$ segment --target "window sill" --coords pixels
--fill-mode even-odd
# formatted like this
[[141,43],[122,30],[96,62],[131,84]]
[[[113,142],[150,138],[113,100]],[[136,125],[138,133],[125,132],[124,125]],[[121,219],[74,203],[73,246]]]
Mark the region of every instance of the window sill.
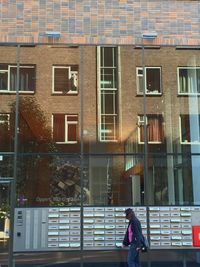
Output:
[[178,96],[200,96],[200,93],[180,93],[179,91]]
[[52,95],[55,96],[70,96],[68,95],[73,96],[77,96],[78,94],[78,92],[69,92],[71,93],[67,92],[68,93],[62,92],[52,92]]
[[200,145],[200,141],[192,141],[194,142],[187,141],[183,141],[185,142],[179,142],[183,145]]
[[104,143],[117,143],[119,141],[117,140],[99,140],[99,142]]
[[56,144],[77,144],[79,142],[75,141],[73,142],[56,142]]
[[[155,141],[156,142],[148,141],[147,144],[156,144],[154,145],[159,144],[163,144],[163,142]],[[139,141],[138,144],[144,144],[144,142]]]
[[[15,94],[18,92],[14,91],[5,91],[7,90],[3,91],[4,90],[0,91],[0,94]],[[35,94],[35,91],[19,91],[19,94]]]
[[[153,93],[145,93],[146,96],[162,96],[162,93],[157,93],[151,92]],[[141,93],[137,93],[137,96],[142,96],[145,94]]]

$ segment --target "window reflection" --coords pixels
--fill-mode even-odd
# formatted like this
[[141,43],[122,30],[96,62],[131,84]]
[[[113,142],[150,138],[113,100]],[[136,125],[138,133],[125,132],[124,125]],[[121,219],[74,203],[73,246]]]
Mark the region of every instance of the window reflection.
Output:
[[[199,203],[200,200],[195,186],[198,181],[199,161],[199,123],[199,93],[200,83],[199,50],[179,49],[172,47],[163,47],[159,49],[144,47],[144,50],[130,46],[113,46],[83,47],[79,48],[75,47],[37,45],[33,47],[20,47],[19,86],[19,121],[18,134],[19,160],[18,164],[19,170],[18,192],[19,198],[23,196],[27,199],[25,205],[79,205],[81,200],[80,177],[84,180],[84,205],[124,205],[131,204],[140,205],[144,203],[144,187],[146,182],[149,188],[149,203],[154,205],[175,204],[179,205]],[[0,153],[13,152],[14,148],[17,69],[16,56],[16,47],[6,47],[0,46]],[[0,163],[0,175],[7,173],[12,174],[12,164],[4,159]],[[145,122],[147,126],[147,137],[144,133]],[[147,145],[147,155],[143,154],[145,145]],[[142,55],[144,51],[144,62],[142,62]],[[144,171],[147,167],[147,178]],[[143,93],[145,88],[145,102]]]
[[[148,114],[146,118],[147,118],[147,134],[148,142],[151,143],[162,143],[164,139],[163,119],[162,116],[163,115],[152,114]],[[139,143],[144,143],[144,117],[145,116],[141,115],[138,117],[138,121],[139,139]]]
[[178,70],[178,77],[179,93],[182,94],[191,94],[200,93],[200,68],[194,67],[179,67]]
[[181,143],[185,144],[192,143],[199,143],[200,141],[200,116],[197,114],[191,114],[189,115],[181,115],[180,118],[181,125],[180,129],[181,133]]
[[[0,64],[0,92],[9,92],[16,91],[17,89],[17,67],[16,65]],[[35,90],[36,70],[34,65],[22,65],[24,66],[20,66],[19,77],[19,91],[22,92],[34,92]]]
[[69,94],[78,93],[78,67],[76,66],[53,66],[53,92],[56,93],[64,93]]
[[77,132],[78,117],[77,115],[67,114],[53,114],[53,138],[56,143],[77,143],[77,137],[78,139]]
[[100,107],[99,114],[100,123],[99,128],[99,137],[100,141],[104,142],[109,141],[118,141],[118,122],[119,118],[118,109],[118,97],[117,70],[118,72],[117,65],[117,47],[102,47],[98,48],[97,52],[100,59],[98,72],[100,72],[99,85],[99,95],[100,93],[99,103]]
[[[159,67],[145,67],[145,90],[146,94],[160,94],[161,92],[161,68]],[[143,68],[137,68],[137,90],[139,94],[143,94]]]

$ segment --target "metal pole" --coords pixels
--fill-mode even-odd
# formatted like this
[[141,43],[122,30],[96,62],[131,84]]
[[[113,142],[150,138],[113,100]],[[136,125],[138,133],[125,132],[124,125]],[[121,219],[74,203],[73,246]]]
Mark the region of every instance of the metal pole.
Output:
[[[147,238],[150,245],[150,238],[149,219],[149,196],[148,177],[148,141],[147,122],[147,110],[146,91],[146,73],[145,68],[144,49],[143,38],[142,41],[142,61],[143,77],[142,81],[143,85],[143,101],[144,121],[144,204],[146,205],[147,213]],[[151,266],[150,255],[148,251],[148,258],[147,256],[148,262],[148,267],[150,267]]]
[[15,113],[15,117],[14,146],[14,153],[13,172],[13,180],[11,183],[10,203],[10,231],[9,248],[8,267],[13,267],[15,266],[14,257],[13,247],[14,237],[14,212],[16,204],[16,190],[17,170],[18,150],[18,141],[19,113],[19,81],[20,61],[20,45],[17,45],[17,70],[16,89],[16,98]]
[[80,231],[80,241],[81,245],[80,258],[80,266],[83,267],[84,263],[83,254],[84,253],[83,248],[83,210],[84,204],[83,206],[84,196],[83,198],[84,192],[83,188],[84,184],[83,182],[84,174],[83,176],[84,164],[84,142],[83,138],[84,138],[83,132],[84,128],[84,113],[83,115],[84,110],[83,107],[84,101],[83,96],[84,98],[84,91],[83,93],[84,83],[83,85],[84,80],[83,76],[84,64],[84,49],[82,45],[80,48],[80,127],[81,131],[80,135],[81,143],[80,141],[81,147],[81,154],[80,161],[81,159],[80,170],[80,178],[81,192],[81,196],[80,200],[81,204],[80,203],[81,208],[80,217],[80,222],[81,226]]
[[149,204],[148,184],[147,182],[148,174],[148,155],[147,157],[148,149],[148,141],[147,124],[147,110],[146,92],[145,79],[146,75],[145,70],[144,53],[144,46],[142,43],[142,60],[143,78],[142,82],[143,84],[143,102],[144,120],[144,204],[147,205]]

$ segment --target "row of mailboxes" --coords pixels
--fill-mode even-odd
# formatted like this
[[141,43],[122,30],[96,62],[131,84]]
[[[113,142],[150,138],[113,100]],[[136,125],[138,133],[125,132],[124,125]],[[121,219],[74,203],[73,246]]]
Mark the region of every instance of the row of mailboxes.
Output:
[[[15,227],[14,248],[16,252],[25,251],[39,251],[67,249],[80,249],[81,245],[81,212],[80,207],[54,207],[52,208],[17,208],[15,212]],[[144,235],[147,235],[147,228],[149,231],[150,245],[152,249],[164,248],[168,249],[173,248],[191,248],[200,247],[200,208],[194,207],[149,207],[148,215],[149,219],[147,224],[147,207],[132,207],[140,220],[142,225]],[[83,214],[83,249],[114,249],[122,244],[128,221],[125,218],[124,213],[125,207],[84,207]]]

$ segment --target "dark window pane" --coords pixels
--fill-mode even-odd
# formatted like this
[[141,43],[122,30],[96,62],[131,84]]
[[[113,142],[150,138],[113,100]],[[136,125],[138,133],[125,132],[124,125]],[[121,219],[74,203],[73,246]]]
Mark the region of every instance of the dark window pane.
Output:
[[[19,90],[22,91],[35,91],[35,77],[36,73],[35,72],[35,68],[31,68],[20,67],[19,77]],[[17,87],[17,68],[15,67],[11,67],[10,70],[10,90],[12,91],[16,91]]]
[[64,142],[65,140],[65,115],[63,114],[54,114],[53,117],[53,137],[54,141],[59,142]]
[[151,70],[150,68],[146,70],[146,88],[148,93],[148,91],[150,92],[159,93],[161,91],[160,88],[160,69],[152,68]]
[[69,143],[71,141],[77,141],[77,124],[69,124],[68,127],[68,139]]
[[57,92],[67,93],[72,92],[70,93],[77,92],[78,84],[78,68],[74,66],[71,68],[72,67],[66,68],[58,68],[60,67],[54,68],[54,91]]
[[1,69],[0,74],[0,90],[8,90],[8,72],[6,71],[2,71]]
[[116,66],[116,48],[110,47],[102,47],[101,50],[101,67],[112,67]]
[[54,91],[68,92],[70,90],[69,77],[69,72],[68,68],[55,68],[54,71]]
[[101,88],[116,88],[117,84],[116,75],[116,69],[107,69],[103,68],[105,69],[101,69]]

